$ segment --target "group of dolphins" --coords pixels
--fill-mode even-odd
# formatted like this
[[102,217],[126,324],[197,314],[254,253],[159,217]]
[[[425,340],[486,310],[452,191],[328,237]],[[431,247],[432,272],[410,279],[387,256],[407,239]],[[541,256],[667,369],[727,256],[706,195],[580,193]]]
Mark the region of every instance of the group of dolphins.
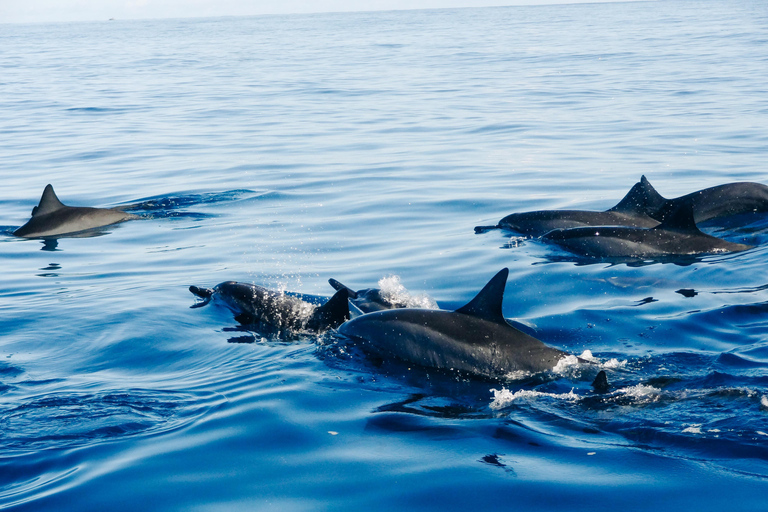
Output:
[[[503,379],[511,375],[534,374],[553,369],[567,353],[552,347],[510,325],[503,316],[502,303],[509,270],[505,268],[496,274],[470,302],[454,311],[405,307],[388,299],[379,289],[354,290],[331,278],[329,282],[337,291],[327,302],[319,306],[292,295],[267,289],[258,285],[228,281],[210,289],[190,285],[190,291],[203,300],[192,307],[201,307],[216,298],[235,312],[237,321],[246,326],[256,326],[261,331],[281,334],[318,333],[333,329],[368,353],[383,358],[395,358],[426,367],[454,370],[485,378]],[[700,254],[744,250],[751,246],[733,243],[705,234],[697,228],[696,222],[740,214],[768,212],[768,187],[757,183],[733,183],[706,189],[674,199],[666,199],[659,195],[644,176],[616,206],[606,211],[557,210],[516,213],[506,216],[495,226],[477,226],[476,232],[499,228],[550,241],[583,255],[602,257],[630,256],[639,257]],[[65,206],[59,200],[49,184],[28,222],[13,233],[17,236],[28,238],[51,238],[65,235],[76,236],[81,232],[139,217],[121,210]],[[603,392],[608,388],[605,372],[600,370],[593,384],[596,391]],[[350,303],[359,314],[350,319]]]
[[673,199],[666,199],[657,192],[643,175],[619,203],[606,211],[550,210],[516,213],[506,216],[495,226],[476,226],[475,233],[482,233],[492,229],[503,229],[556,244],[580,256],[600,258],[665,258],[742,251],[753,247],[748,245],[730,242],[704,233],[697,227],[697,223],[742,214],[768,212],[768,187],[758,183],[745,182],[726,184],[705,189]]
[[[509,270],[505,268],[496,274],[470,302],[455,311],[405,307],[392,301],[379,289],[354,290],[333,279],[328,280],[337,291],[324,305],[317,306],[294,296],[252,284],[231,281],[221,283],[212,289],[190,286],[190,292],[205,299],[192,307],[201,307],[213,299],[219,300],[235,312],[237,321],[247,326],[255,326],[260,331],[294,334],[300,332],[318,333],[333,329],[368,353],[385,359],[394,358],[428,367],[455,370],[487,378],[500,379],[512,374],[533,374],[554,368],[567,353],[551,347],[507,323],[502,312],[502,302]],[[362,314],[350,319],[350,303]]]

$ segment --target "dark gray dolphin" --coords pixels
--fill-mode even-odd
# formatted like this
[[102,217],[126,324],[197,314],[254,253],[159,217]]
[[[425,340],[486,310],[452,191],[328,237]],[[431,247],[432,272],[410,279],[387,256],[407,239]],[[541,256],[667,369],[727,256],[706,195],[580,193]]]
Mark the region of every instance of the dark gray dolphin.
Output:
[[381,289],[375,288],[362,289],[355,291],[345,285],[334,279],[329,279],[329,283],[336,291],[346,289],[348,293],[350,302],[351,302],[364,313],[368,313],[376,311],[406,307],[402,304],[396,304],[386,299],[383,295]]
[[694,219],[697,223],[739,214],[754,213],[768,213],[768,186],[759,183],[749,182],[736,182],[703,189],[677,198],[665,200],[664,204],[649,213],[659,221],[663,220],[666,204],[690,203],[693,209]]
[[495,275],[471,302],[454,311],[410,308],[385,310],[362,315],[343,324],[339,329],[340,334],[360,344],[363,350],[385,358],[392,357],[427,367],[457,370],[488,378],[502,378],[514,372],[538,372],[553,369],[566,353],[546,345],[537,339],[518,330],[507,323],[502,314],[502,303],[508,272],[506,268]]
[[235,319],[243,325],[257,325],[260,329],[284,335],[290,335],[302,332],[321,332],[331,328],[336,328],[349,318],[348,293],[346,289],[340,290],[322,306],[317,306],[293,296],[267,289],[253,284],[228,281],[219,284],[212,289],[190,286],[189,291],[206,300],[191,307],[200,307],[206,305],[212,299],[220,300],[236,313]]
[[613,207],[605,211],[565,210],[546,210],[516,213],[511,214],[505,217],[495,226],[475,226],[475,233],[481,233],[491,229],[499,228],[512,231],[532,237],[538,237],[554,229],[561,229],[588,226],[624,226],[648,228],[658,225],[659,221],[648,214],[652,211],[659,211],[667,201],[659,195],[643,175],[641,181],[635,184],[620,202]]
[[578,255],[597,258],[666,258],[742,251],[753,247],[748,245],[730,242],[704,233],[698,229],[695,223],[690,202],[670,202],[665,209],[663,215],[664,221],[656,227],[650,228],[602,226],[552,230],[540,238],[545,241],[554,243]]
[[31,219],[13,233],[15,236],[27,238],[37,238],[54,237],[76,233],[113,224],[140,217],[117,209],[108,209],[84,207],[73,207],[62,204],[55,194],[52,186],[48,184],[45,188],[38,206],[33,209]]

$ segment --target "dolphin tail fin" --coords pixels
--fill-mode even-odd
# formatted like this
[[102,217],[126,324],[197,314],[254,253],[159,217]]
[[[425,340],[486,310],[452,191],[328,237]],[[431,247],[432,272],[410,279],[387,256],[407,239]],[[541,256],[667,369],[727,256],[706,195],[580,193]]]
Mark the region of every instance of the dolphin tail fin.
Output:
[[34,207],[32,211],[32,216],[42,215],[56,211],[64,207],[65,206],[57,197],[51,184],[48,184],[45,188],[38,206]]
[[334,289],[338,291],[342,289],[347,289],[349,299],[357,299],[357,292],[336,280],[332,278],[329,279],[329,283]]
[[347,288],[343,288],[338,291],[324,304],[315,309],[307,325],[307,328],[319,331],[337,327],[349,319],[349,304],[348,299],[349,297]]
[[639,183],[636,183],[618,204],[607,211],[609,211],[632,214],[652,214],[664,207],[668,200],[659,194],[643,174]]
[[191,306],[191,308],[198,308],[207,305],[210,301],[213,295],[214,291],[208,288],[202,288],[193,285],[189,287],[189,291],[195,295],[199,297],[205,299]]
[[508,268],[502,268],[470,302],[455,311],[459,313],[475,316],[493,322],[506,324],[502,311],[502,307],[503,297],[507,279],[509,272]]

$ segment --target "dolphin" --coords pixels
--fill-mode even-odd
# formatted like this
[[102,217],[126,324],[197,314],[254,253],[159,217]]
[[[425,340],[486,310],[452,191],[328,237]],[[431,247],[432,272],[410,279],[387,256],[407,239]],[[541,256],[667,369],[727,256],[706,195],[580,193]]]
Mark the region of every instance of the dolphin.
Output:
[[45,188],[39,203],[32,211],[32,219],[12,233],[16,236],[26,238],[47,238],[73,234],[138,218],[140,217],[118,209],[108,208],[73,207],[64,205],[57,197],[52,186],[48,184]]
[[252,284],[228,281],[217,285],[212,289],[195,286],[188,287],[191,292],[205,300],[191,307],[202,307],[215,298],[220,300],[236,313],[235,319],[243,325],[258,325],[260,329],[285,335],[290,335],[302,332],[322,332],[328,329],[337,327],[349,318],[348,293],[346,289],[340,290],[322,306],[317,306],[299,298]]
[[753,246],[731,242],[705,234],[696,227],[691,201],[669,202],[663,212],[663,221],[658,226],[650,228],[611,226],[599,226],[552,230],[540,238],[545,241],[554,243],[578,255],[596,258],[666,258],[743,251]]
[[359,344],[364,351],[384,358],[393,357],[427,367],[456,370],[483,377],[495,379],[526,373],[536,373],[553,369],[566,353],[543,343],[508,324],[502,314],[503,295],[509,271],[506,267],[494,276],[470,302],[455,311],[411,308],[383,310],[360,316],[341,325],[339,334]]
[[697,223],[729,216],[748,213],[768,213],[768,186],[759,183],[749,182],[736,182],[703,189],[674,199],[664,199],[665,203],[650,211],[650,215],[661,222],[664,218],[665,206],[669,204],[690,203],[693,209],[694,219]]
[[495,226],[475,226],[475,233],[481,233],[498,228],[516,232],[531,237],[539,237],[554,229],[568,228],[588,226],[624,226],[648,228],[658,225],[660,221],[652,217],[649,213],[659,211],[668,201],[657,192],[646,178],[642,176],[640,182],[636,183],[619,203],[605,211],[565,210],[546,210],[516,213],[511,214],[505,217]]
[[407,307],[403,304],[395,304],[383,296],[381,289],[373,288],[362,289],[356,291],[334,279],[329,279],[329,284],[337,291],[344,289],[348,291],[349,300],[359,309],[364,313],[368,313],[382,310]]

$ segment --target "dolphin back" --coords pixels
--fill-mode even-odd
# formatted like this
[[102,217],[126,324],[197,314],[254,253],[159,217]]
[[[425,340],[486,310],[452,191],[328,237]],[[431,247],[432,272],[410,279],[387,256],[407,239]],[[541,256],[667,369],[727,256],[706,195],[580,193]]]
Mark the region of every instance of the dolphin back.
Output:
[[33,208],[31,219],[13,233],[16,237],[33,238],[54,237],[82,232],[118,223],[127,220],[139,218],[138,216],[116,209],[107,208],[73,207],[65,205],[59,200],[49,183],[45,188],[38,205]]
[[512,372],[539,372],[553,368],[565,353],[543,343],[539,340],[516,329],[507,323],[502,314],[502,301],[508,272],[506,268],[495,275],[469,303],[455,311],[427,309],[395,309],[365,314],[347,322],[339,328],[339,332],[351,340],[359,343],[362,349],[379,357],[393,357],[426,367],[463,371],[482,377],[503,378]]

